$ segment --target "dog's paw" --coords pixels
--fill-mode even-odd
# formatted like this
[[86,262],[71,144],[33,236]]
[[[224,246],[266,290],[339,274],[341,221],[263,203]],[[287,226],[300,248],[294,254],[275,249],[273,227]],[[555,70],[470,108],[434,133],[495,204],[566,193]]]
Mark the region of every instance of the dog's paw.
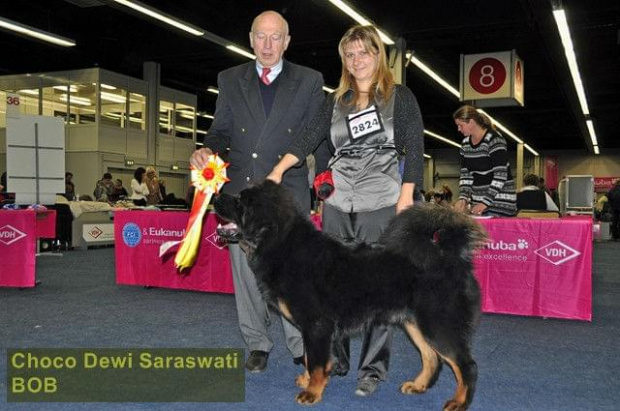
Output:
[[427,390],[427,386],[424,386],[414,381],[405,381],[400,387],[400,389],[401,393],[406,394],[421,394],[426,392]]
[[443,411],[463,411],[467,410],[467,406],[465,404],[457,402],[457,401],[453,399],[449,399],[445,404],[443,408]]
[[310,377],[308,373],[304,371],[304,373],[299,375],[295,378],[295,382],[296,386],[300,388],[305,389],[308,387],[310,381]]
[[296,395],[296,402],[299,404],[307,405],[311,405],[320,402],[322,398],[318,395],[314,393],[305,390]]

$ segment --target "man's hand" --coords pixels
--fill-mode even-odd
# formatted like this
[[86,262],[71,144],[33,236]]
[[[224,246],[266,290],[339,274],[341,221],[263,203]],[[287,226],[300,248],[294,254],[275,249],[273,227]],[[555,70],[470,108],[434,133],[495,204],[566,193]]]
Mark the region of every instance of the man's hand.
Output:
[[190,163],[195,169],[199,170],[203,169],[206,165],[208,161],[209,156],[214,153],[208,148],[202,148],[195,151],[190,158]]

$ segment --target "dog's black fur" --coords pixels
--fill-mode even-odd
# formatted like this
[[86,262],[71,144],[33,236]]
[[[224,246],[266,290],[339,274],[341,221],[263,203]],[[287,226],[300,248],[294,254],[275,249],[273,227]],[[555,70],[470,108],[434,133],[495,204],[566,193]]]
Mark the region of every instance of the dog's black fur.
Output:
[[479,287],[473,275],[472,254],[484,239],[484,234],[476,223],[466,216],[441,207],[414,207],[399,214],[391,222],[377,245],[346,246],[317,230],[307,216],[298,211],[294,201],[284,188],[268,180],[260,185],[243,190],[239,196],[221,195],[215,200],[215,210],[219,216],[237,224],[241,237],[241,243],[264,297],[297,325],[302,332],[306,351],[306,374],[297,378],[297,385],[305,389],[295,397],[298,403],[310,404],[320,401],[330,372],[330,346],[335,330],[355,331],[372,321],[401,325],[419,350],[422,358],[422,371],[413,379],[400,386],[403,393],[422,393],[432,386],[444,361],[453,369],[457,383],[456,393],[444,406],[444,410],[466,410],[473,398],[477,376],[477,367],[470,350],[471,339],[480,311]]

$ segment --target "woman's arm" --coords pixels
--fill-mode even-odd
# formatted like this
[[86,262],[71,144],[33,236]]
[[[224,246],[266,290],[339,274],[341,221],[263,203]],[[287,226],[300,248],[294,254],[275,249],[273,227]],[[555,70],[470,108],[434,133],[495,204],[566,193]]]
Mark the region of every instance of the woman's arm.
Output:
[[266,178],[278,183],[280,183],[286,171],[297,164],[311,153],[317,149],[321,142],[328,138],[331,125],[331,119],[334,103],[333,97],[326,99],[321,108],[310,122],[297,137],[288,148],[286,153]]
[[422,184],[424,163],[423,153],[424,153],[423,121],[419,106],[414,95],[407,87],[402,86],[397,88],[395,111],[395,137],[399,150],[405,151],[405,160],[403,176],[403,182],[397,206],[397,213],[414,204],[414,193],[416,184]]

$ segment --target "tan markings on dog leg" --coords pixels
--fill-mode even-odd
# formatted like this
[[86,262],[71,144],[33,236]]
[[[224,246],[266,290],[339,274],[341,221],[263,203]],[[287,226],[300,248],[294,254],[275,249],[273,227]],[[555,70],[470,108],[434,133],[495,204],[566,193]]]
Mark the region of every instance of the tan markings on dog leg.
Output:
[[440,354],[442,358],[452,369],[456,379],[457,385],[456,391],[453,398],[447,401],[444,406],[443,411],[463,411],[467,408],[465,404],[467,396],[467,392],[469,388],[464,385],[464,383],[461,369],[451,358],[444,356]]
[[415,323],[408,322],[404,324],[405,330],[411,339],[413,343],[417,346],[420,351],[422,362],[422,369],[418,375],[411,381],[407,381],[402,384],[400,388],[402,393],[407,394],[424,393],[428,388],[432,379],[437,371],[439,360],[436,352],[428,343]]
[[310,380],[310,375],[306,369],[303,374],[301,374],[296,377],[295,382],[296,386],[300,388],[305,389],[308,387]]
[[287,305],[283,300],[279,299],[278,300],[278,307],[280,311],[285,318],[292,322],[293,322],[293,318]]
[[298,404],[314,404],[321,401],[323,392],[329,380],[328,375],[323,367],[317,367],[310,372],[310,380],[306,389],[298,394],[297,393],[296,400]]

